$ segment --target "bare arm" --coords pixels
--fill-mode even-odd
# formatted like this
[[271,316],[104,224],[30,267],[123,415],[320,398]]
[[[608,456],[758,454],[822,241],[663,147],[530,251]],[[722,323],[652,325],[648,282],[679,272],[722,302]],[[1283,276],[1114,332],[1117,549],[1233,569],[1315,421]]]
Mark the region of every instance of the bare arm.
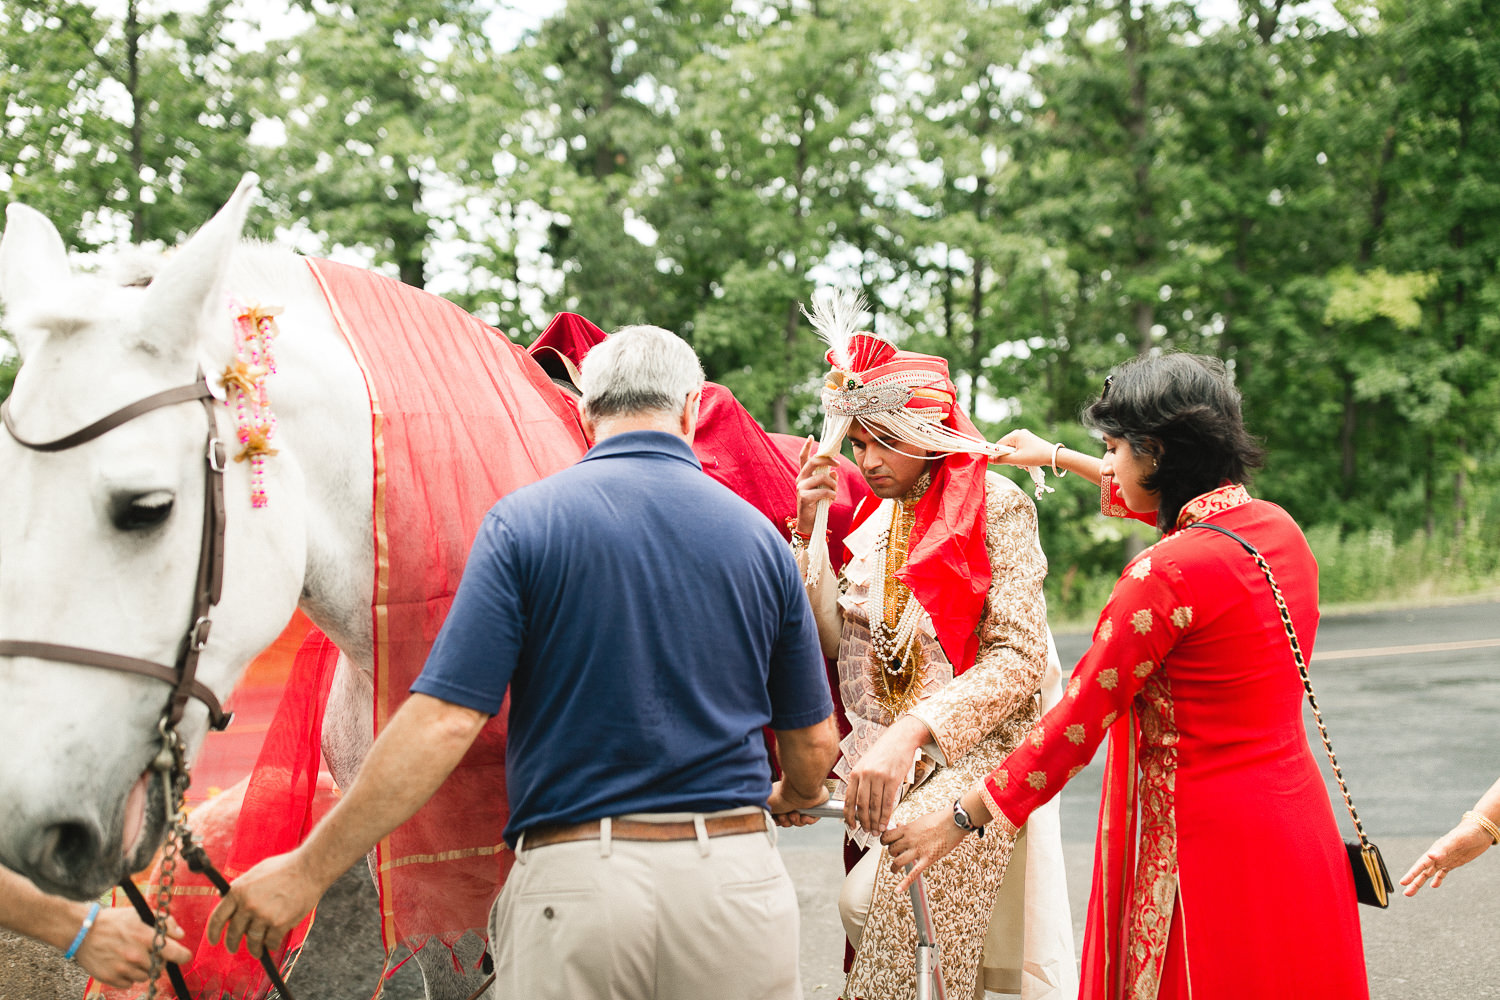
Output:
[[[120,988],[147,979],[154,928],[142,922],[132,909],[101,909],[74,956],[79,965],[92,976],[109,987]],[[0,925],[66,952],[78,935],[91,905],[44,893],[23,876],[0,867]],[[191,952],[179,942],[184,933],[174,920],[169,925],[164,958],[180,964],[191,960]]]
[[834,717],[830,715],[819,723],[800,729],[774,731],[778,758],[782,771],[782,779],[774,784],[768,802],[768,808],[781,825],[803,825],[798,821],[786,818],[797,810],[818,805],[827,800],[829,794],[823,782],[839,753],[839,739]]
[[[1466,817],[1449,832],[1437,840],[1412,866],[1400,882],[1407,896],[1415,895],[1430,878],[1432,887],[1438,888],[1451,870],[1472,861],[1487,850],[1495,842],[1491,832],[1475,819]],[[1500,825],[1500,781],[1496,781],[1471,810],[1491,823]]]
[[231,892],[214,910],[206,930],[211,941],[223,934],[226,948],[235,952],[242,937],[252,955],[278,947],[285,936],[311,910],[333,882],[387,834],[413,815],[432,795],[460,761],[490,717],[483,713],[421,694],[412,694],[387,724],[367,756],[351,789],[296,850],[261,862],[234,882]]
[[1048,442],[1027,429],[1019,429],[1004,436],[996,443],[1014,448],[1012,452],[995,460],[997,463],[1053,469],[1063,473],[1071,472],[1088,480],[1096,486],[1100,484],[1102,463],[1099,458]]

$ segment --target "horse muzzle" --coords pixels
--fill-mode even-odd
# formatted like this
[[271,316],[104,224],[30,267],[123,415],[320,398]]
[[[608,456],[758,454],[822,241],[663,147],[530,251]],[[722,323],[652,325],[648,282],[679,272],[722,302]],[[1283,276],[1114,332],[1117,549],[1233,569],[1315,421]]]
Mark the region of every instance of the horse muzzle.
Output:
[[165,792],[155,771],[147,771],[127,795],[120,817],[110,823],[85,808],[64,809],[36,819],[11,833],[16,863],[12,866],[44,891],[76,899],[93,899],[128,875],[146,867],[166,833]]

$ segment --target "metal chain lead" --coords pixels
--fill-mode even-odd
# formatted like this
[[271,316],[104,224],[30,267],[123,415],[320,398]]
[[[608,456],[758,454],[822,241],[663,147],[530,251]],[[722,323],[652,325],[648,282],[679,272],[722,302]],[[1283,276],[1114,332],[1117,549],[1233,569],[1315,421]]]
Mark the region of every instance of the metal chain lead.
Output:
[[1308,700],[1311,706],[1317,726],[1334,774],[1362,847],[1366,849],[1370,846],[1336,757],[1328,732],[1320,711],[1307,668],[1286,603],[1267,562],[1257,550],[1251,553],[1268,581],[1286,631]]
[[153,765],[160,772],[163,782],[167,815],[167,837],[162,849],[159,884],[155,896],[154,930],[145,1000],[155,1000],[160,976],[165,965],[163,954],[166,945],[170,906],[175,880],[179,844],[186,820],[184,809],[185,795],[188,784],[183,745],[180,737],[164,717],[159,727],[164,744]]

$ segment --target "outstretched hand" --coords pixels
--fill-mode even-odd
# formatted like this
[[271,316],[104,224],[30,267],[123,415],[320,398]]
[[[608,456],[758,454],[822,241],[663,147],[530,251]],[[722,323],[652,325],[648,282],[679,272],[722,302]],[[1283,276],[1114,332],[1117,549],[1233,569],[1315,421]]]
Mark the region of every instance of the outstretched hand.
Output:
[[235,953],[242,939],[249,953],[258,958],[279,948],[287,935],[314,907],[326,888],[305,872],[298,851],[265,859],[232,883],[230,893],[223,898],[210,916],[207,928],[207,940],[218,942],[222,934],[224,948]]
[[1055,445],[1046,441],[1025,428],[1012,431],[1000,438],[997,444],[1014,450],[994,459],[995,463],[1029,467],[1050,467]]
[[1400,880],[1406,896],[1414,896],[1430,879],[1432,888],[1440,887],[1450,872],[1479,856],[1493,843],[1490,835],[1476,824],[1464,821],[1435,841]]
[[898,891],[906,891],[920,874],[947,855],[963,840],[966,832],[957,826],[949,809],[938,809],[909,823],[895,827],[883,834],[881,840],[892,858],[891,871],[899,876],[907,866],[911,866],[898,887]]

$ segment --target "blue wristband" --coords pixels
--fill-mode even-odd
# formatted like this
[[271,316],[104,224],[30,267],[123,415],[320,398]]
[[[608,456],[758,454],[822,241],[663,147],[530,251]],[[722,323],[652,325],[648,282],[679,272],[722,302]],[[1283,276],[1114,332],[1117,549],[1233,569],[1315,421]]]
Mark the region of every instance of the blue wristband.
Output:
[[72,960],[78,951],[95,922],[102,905],[96,901],[91,906],[77,934],[63,956],[65,960]]

